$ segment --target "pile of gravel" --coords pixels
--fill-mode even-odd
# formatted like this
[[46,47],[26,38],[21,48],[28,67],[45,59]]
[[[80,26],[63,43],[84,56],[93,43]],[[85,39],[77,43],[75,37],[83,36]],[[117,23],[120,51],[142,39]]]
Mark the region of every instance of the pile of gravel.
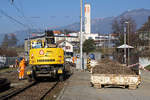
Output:
[[116,74],[120,75],[118,74],[129,75],[136,75],[136,73],[131,69],[126,66],[124,66],[119,63],[115,61],[113,61],[109,59],[103,59],[97,63],[99,64],[95,66],[92,71],[92,74]]

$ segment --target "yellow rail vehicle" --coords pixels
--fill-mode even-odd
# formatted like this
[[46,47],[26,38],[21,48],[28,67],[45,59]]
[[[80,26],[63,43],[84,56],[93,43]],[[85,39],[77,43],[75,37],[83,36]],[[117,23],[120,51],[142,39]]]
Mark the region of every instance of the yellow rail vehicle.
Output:
[[30,60],[29,64],[33,66],[36,65],[51,65],[55,64],[53,65],[58,64],[62,64],[60,65],[64,64],[64,52],[62,48],[37,48],[39,49],[34,49],[30,50],[30,56],[29,60],[30,58],[29,62]]
[[[29,77],[29,79],[34,78],[35,80],[39,78],[40,77],[46,76],[47,77],[52,77],[56,78],[58,77],[62,82],[63,78],[64,74],[65,74],[64,57],[64,50],[61,48],[57,48],[55,44],[54,45],[54,40],[53,36],[49,36],[49,37],[46,36],[45,40],[32,40],[30,41],[31,45],[30,43],[29,61],[29,65],[31,66],[31,70],[27,72],[27,73]],[[53,33],[48,31],[46,34],[51,33],[51,34]]]

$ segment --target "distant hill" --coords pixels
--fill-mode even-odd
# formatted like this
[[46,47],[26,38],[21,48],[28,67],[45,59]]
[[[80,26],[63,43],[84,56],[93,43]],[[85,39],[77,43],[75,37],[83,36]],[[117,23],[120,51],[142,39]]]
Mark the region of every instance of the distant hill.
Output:
[[[113,25],[111,25],[114,19],[120,19],[122,16],[126,18],[127,17],[131,17],[134,21],[135,19],[135,21],[137,25],[137,29],[139,29],[141,26],[142,25],[148,20],[148,16],[150,16],[150,9],[136,9],[134,10],[126,11],[118,16],[114,17],[100,18],[92,19],[91,24],[91,29],[93,33],[106,33],[104,34],[110,33],[112,32],[112,28],[111,26]],[[79,31],[80,29],[80,24],[81,23],[77,22],[66,26],[54,28],[57,29],[66,29],[75,31]],[[12,32],[16,34],[19,41],[19,44],[21,44],[25,41],[23,40],[28,37],[28,32],[24,30],[22,31],[20,31]],[[5,34],[1,34],[0,39],[0,43],[2,42],[4,35]],[[37,32],[37,30],[33,29],[32,32]]]
[[[91,25],[91,29],[93,33],[108,33],[112,32],[112,26],[111,26],[114,19],[118,19],[118,20],[122,17],[130,17],[135,21],[137,25],[137,29],[139,29],[143,23],[144,24],[148,19],[148,16],[150,16],[150,9],[145,9],[141,8],[143,9],[138,9],[127,11],[126,11],[118,16],[114,17],[101,18],[93,19],[92,18]],[[61,29],[67,29],[72,30],[79,31],[80,27],[80,24],[79,23],[75,23],[73,24],[72,24],[66,26],[58,28]]]

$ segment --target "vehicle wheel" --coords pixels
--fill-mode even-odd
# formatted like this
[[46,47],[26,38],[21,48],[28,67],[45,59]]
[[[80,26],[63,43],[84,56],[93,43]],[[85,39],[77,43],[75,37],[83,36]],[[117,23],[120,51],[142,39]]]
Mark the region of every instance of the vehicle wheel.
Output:
[[35,71],[33,71],[32,78],[34,81],[39,81],[39,79],[36,74]]
[[33,77],[33,80],[38,82],[40,79],[38,77],[37,78],[35,74]]
[[33,80],[31,75],[29,76],[28,77],[28,82],[32,82]]
[[63,75],[59,75],[59,80],[60,82],[64,81],[64,76]]

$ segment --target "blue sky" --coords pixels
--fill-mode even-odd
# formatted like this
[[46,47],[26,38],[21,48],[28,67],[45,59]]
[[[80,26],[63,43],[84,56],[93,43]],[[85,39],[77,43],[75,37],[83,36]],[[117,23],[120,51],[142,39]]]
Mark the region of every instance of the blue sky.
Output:
[[[71,24],[75,22],[79,22],[80,20],[80,0],[14,0],[14,4],[11,4],[10,1],[12,0],[0,0],[0,10],[2,10],[10,16],[16,19],[24,24],[29,25],[30,23],[30,27],[37,29],[43,29],[51,27],[65,26],[66,25]],[[150,5],[150,0],[84,0],[82,1],[87,2],[91,4],[92,18],[92,19],[97,18],[102,18],[107,17],[116,16],[127,10],[137,9],[141,8],[150,9],[149,3]],[[18,30],[22,30],[26,29],[26,28],[15,22],[11,20],[2,14],[0,12],[0,33],[5,33],[14,32]]]

